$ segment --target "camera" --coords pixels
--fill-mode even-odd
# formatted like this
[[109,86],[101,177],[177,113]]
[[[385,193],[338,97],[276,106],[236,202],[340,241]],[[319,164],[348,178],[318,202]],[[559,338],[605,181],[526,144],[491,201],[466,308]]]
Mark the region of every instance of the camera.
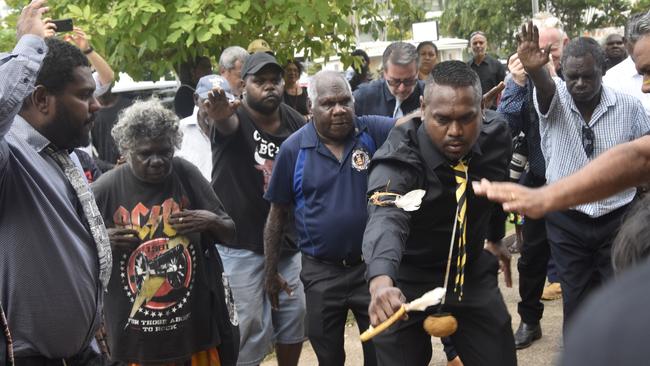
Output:
[[525,137],[522,133],[513,139],[513,153],[509,167],[509,180],[512,182],[518,182],[522,174],[526,168],[528,160],[528,148]]
[[73,20],[71,19],[61,19],[57,20],[51,20],[50,23],[53,23],[56,27],[56,32],[60,33],[63,32],[69,32],[73,31]]

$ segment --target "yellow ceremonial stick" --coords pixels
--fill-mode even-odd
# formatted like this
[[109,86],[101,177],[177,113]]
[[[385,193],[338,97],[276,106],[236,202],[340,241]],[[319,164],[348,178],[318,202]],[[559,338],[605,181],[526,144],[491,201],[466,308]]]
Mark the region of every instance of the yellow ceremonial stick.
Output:
[[380,324],[375,328],[371,326],[364,332],[360,336],[361,341],[363,342],[367,341],[371,339],[385,330],[406,314],[407,310],[406,308],[406,304],[402,304],[401,308],[385,321]]

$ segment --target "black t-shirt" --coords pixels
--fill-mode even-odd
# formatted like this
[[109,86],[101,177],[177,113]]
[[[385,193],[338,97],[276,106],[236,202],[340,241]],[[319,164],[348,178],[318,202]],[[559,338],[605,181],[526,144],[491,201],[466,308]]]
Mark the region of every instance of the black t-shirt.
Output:
[[[488,55],[487,54],[480,64],[475,63],[474,59],[470,59],[468,63],[471,68],[478,74],[481,84],[483,94],[488,92],[502,81],[505,79],[505,66],[495,58]],[[490,108],[495,109],[496,107],[496,99],[494,103]]]
[[283,102],[291,107],[303,115],[308,115],[309,113],[308,99],[307,88],[302,87],[302,93],[299,95],[294,95],[288,94],[285,89],[283,96]]
[[[225,208],[234,221],[237,229],[237,236],[235,244],[224,244],[235,248],[251,250],[259,254],[263,254],[263,230],[270,207],[269,203],[263,197],[269,182],[274,162],[281,144],[286,138],[305,124],[304,117],[285,104],[280,104],[281,128],[273,134],[267,133],[258,128],[244,106],[238,108],[239,128],[230,136],[221,136],[214,128],[212,134],[212,144],[213,162],[212,185],[214,190],[222,200]],[[293,218],[290,218],[284,231],[283,250],[297,251]]]
[[184,118],[192,115],[194,107],[195,106],[193,97],[194,93],[194,88],[188,85],[182,84],[178,89],[175,96],[174,101],[174,108],[175,112],[180,119]]
[[133,251],[113,249],[113,268],[104,306],[108,342],[113,360],[139,363],[162,362],[175,362],[188,359],[193,353],[231,342],[232,335],[222,331],[225,304],[220,262],[212,244],[220,239],[207,234],[178,235],[168,222],[170,214],[185,209],[209,210],[227,220],[228,216],[223,210],[221,203],[196,167],[181,158],[174,158],[174,167],[169,177],[160,184],[145,183],[135,177],[129,165],[122,165],[108,172],[92,185],[98,205],[107,227],[133,228],[139,231],[142,244]]
[[92,183],[100,177],[102,173],[95,161],[90,155],[83,150],[76,148],[74,151],[78,158],[88,183]]
[[120,155],[118,148],[110,132],[117,122],[119,113],[124,109],[133,104],[133,100],[128,95],[119,95],[114,104],[103,108],[98,111],[92,129],[92,143],[97,152],[97,162],[100,168],[104,172],[112,168],[116,163]]

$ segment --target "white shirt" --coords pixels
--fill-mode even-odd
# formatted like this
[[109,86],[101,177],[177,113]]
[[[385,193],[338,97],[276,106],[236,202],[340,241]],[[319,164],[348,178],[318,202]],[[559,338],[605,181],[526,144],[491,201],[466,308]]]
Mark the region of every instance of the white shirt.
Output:
[[609,87],[632,96],[640,100],[645,110],[646,115],[650,116],[650,94],[643,93],[641,89],[643,81],[643,76],[638,74],[634,62],[629,55],[627,58],[607,71],[603,78],[603,84]]
[[106,84],[102,84],[100,80],[99,81],[99,76],[97,72],[96,71],[92,73],[93,78],[96,84],[96,88],[94,94],[95,97],[98,97],[104,94],[110,89],[111,85],[111,83]]
[[181,120],[180,123],[180,129],[183,134],[181,148],[177,150],[175,156],[181,157],[195,165],[209,183],[211,180],[213,163],[212,158],[211,143],[209,138],[203,131],[198,124],[197,119],[198,108],[194,106],[194,110],[192,115]]
[[[539,116],[540,124],[541,147],[546,163],[546,180],[550,184],[576,172],[607,150],[619,144],[631,141],[647,133],[650,129],[650,120],[644,112],[642,105],[638,100],[628,95],[603,86],[601,100],[595,109],[588,125],[595,134],[593,154],[588,158],[583,145],[582,129],[586,124],[567,89],[565,82],[558,78],[553,78],[556,86],[556,91],[546,114],[540,113],[537,98],[537,88],[535,88],[534,103]],[[595,218],[613,211],[629,203],[635,195],[637,189],[631,188],[602,200],[574,207],[576,210]]]

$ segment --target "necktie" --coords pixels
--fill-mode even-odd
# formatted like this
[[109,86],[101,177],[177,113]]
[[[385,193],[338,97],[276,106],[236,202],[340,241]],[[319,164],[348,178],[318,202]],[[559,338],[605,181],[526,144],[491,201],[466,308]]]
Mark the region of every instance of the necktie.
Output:
[[98,209],[94,196],[81,172],[73,162],[66,150],[56,150],[51,144],[45,148],[45,152],[54,159],[57,164],[61,167],[66,177],[73,187],[82,206],[86,222],[90,228],[91,233],[97,248],[99,263],[99,278],[105,290],[106,289],[111,275],[112,257],[109,239],[102,217]]
[[401,109],[401,101],[400,101],[396,99],[395,109],[393,114],[393,118],[399,118],[403,116],[403,112]]
[[464,272],[466,261],[466,220],[467,201],[466,192],[468,176],[468,168],[467,163],[461,160],[456,165],[452,166],[456,183],[456,198],[458,207],[456,221],[458,235],[457,236],[458,247],[457,268],[454,288],[454,292],[458,293],[460,302],[463,295]]

